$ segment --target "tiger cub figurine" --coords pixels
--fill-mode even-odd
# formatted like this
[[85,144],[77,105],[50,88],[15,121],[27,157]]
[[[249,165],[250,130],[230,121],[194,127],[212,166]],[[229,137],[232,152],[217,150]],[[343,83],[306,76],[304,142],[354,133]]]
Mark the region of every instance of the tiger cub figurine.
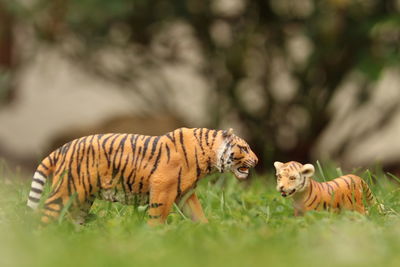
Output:
[[255,166],[259,160],[244,140],[234,135],[231,129],[227,131],[222,131],[199,128],[193,129],[181,128],[160,136],[148,136],[133,134],[100,134],[83,137],[72,141],[55,150],[40,163],[33,177],[27,205],[33,209],[37,209],[47,178],[52,174],[51,192],[44,205],[41,222],[45,224],[58,218],[62,209],[71,204],[69,212],[73,220],[78,223],[84,223],[84,219],[96,198],[131,205],[141,205],[148,204],[149,225],[164,223],[174,202],[182,203],[183,212],[194,221],[207,222],[206,218],[194,190],[198,181],[204,176],[215,170],[223,171],[232,171],[238,179],[244,179],[248,177],[249,169]]
[[277,189],[283,197],[289,197],[293,196],[294,216],[303,215],[306,211],[315,210],[327,210],[338,211],[342,209],[351,210],[365,214],[366,212],[363,202],[363,195],[365,194],[367,204],[371,205],[377,203],[366,182],[361,178],[352,174],[343,176],[327,182],[318,182],[312,179],[315,172],[314,166],[310,164],[303,165],[298,162],[292,161],[287,163],[275,162],[274,165],[276,169],[277,183]]

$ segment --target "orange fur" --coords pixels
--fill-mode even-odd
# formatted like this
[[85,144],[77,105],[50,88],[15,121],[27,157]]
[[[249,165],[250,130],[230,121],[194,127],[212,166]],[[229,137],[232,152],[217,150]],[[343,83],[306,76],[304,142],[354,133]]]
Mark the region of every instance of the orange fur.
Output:
[[161,136],[147,136],[131,134],[102,134],[83,137],[72,141],[64,145],[53,152],[40,163],[34,176],[28,202],[28,207],[37,208],[47,176],[53,174],[50,197],[45,201],[42,219],[43,224],[57,218],[63,208],[68,202],[72,203],[70,213],[77,222],[82,223],[93,202],[96,198],[136,205],[143,204],[149,204],[149,224],[156,224],[163,223],[168,215],[174,202],[178,202],[183,199],[184,210],[193,220],[203,222],[207,221],[198,199],[193,190],[200,179],[215,169],[222,171],[229,170],[233,171],[238,178],[247,178],[248,169],[255,166],[257,162],[257,158],[244,140],[236,136],[230,131],[220,131],[201,128],[191,129],[181,128]]
[[293,204],[295,211],[295,215],[300,215],[307,211],[314,210],[327,210],[338,211],[342,209],[358,211],[363,214],[366,212],[363,200],[363,195],[365,194],[365,199],[368,204],[374,204],[375,200],[367,184],[360,177],[351,174],[339,177],[331,181],[319,183],[311,178],[314,173],[314,167],[310,164],[303,165],[297,162],[292,161],[287,163],[274,162],[277,173],[277,190],[281,192],[282,196],[293,196]]

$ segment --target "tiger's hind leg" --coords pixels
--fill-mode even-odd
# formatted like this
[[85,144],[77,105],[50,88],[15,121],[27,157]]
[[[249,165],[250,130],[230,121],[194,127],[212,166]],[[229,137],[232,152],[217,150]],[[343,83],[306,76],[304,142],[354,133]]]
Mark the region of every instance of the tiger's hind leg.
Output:
[[79,206],[76,206],[71,209],[70,214],[75,224],[81,225],[85,223],[89,213],[90,209],[92,206],[94,202],[95,198],[94,196],[89,196],[84,202],[84,203]]
[[51,197],[45,201],[44,207],[42,212],[41,223],[43,224],[47,224],[58,219],[64,207],[63,200],[61,197]]

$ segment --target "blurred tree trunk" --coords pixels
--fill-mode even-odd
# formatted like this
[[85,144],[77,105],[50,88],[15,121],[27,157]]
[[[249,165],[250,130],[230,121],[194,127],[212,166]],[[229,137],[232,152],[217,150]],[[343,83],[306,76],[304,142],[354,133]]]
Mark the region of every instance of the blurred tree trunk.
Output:
[[15,65],[14,58],[14,41],[13,34],[14,18],[11,13],[4,4],[0,0],[0,102],[4,103],[8,103],[12,101],[15,96],[15,88],[13,85],[13,80],[12,78]]
[[69,0],[46,0],[41,16],[39,16],[36,23],[37,31],[44,40],[51,42],[55,42],[59,38],[60,38],[65,31],[66,26],[65,23],[65,18],[68,8]]

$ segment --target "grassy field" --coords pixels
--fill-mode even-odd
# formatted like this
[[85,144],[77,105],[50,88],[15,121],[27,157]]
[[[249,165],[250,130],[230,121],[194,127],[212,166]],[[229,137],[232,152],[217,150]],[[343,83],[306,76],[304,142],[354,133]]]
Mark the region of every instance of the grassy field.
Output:
[[[252,177],[252,183],[239,183],[233,176],[226,174],[207,178],[200,183],[198,193],[210,223],[206,225],[195,224],[182,217],[176,210],[169,216],[167,225],[150,229],[146,224],[146,210],[100,201],[96,201],[92,211],[92,218],[85,226],[79,227],[72,225],[66,216],[61,222],[42,229],[36,228],[37,215],[31,213],[25,206],[30,180],[19,179],[18,174],[0,177],[0,266],[187,266],[400,266],[400,222],[398,214],[400,210],[400,194],[394,178],[379,171],[361,171],[357,172],[370,184],[373,191],[389,212],[384,215],[379,215],[376,208],[370,208],[370,215],[366,216],[350,212],[335,214],[324,212],[312,212],[303,217],[294,217],[290,201],[281,197],[275,190],[275,181],[272,175]],[[322,167],[317,176],[320,180],[336,178],[339,172],[335,167]]]

